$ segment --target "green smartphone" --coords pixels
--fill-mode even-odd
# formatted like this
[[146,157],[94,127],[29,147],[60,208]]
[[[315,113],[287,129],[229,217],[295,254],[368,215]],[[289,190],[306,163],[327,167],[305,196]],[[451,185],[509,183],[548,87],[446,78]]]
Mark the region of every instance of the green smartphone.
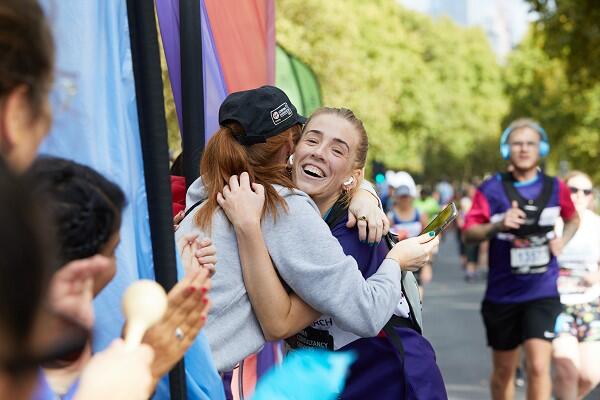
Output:
[[458,213],[455,203],[451,202],[425,227],[421,233],[422,234],[432,231],[434,231],[437,236],[445,230],[449,225],[456,217]]

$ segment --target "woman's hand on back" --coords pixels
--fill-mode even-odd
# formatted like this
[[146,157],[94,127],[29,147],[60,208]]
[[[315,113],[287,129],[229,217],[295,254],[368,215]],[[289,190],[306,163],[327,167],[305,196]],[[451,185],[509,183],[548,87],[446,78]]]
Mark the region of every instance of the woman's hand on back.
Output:
[[196,240],[196,246],[197,247],[193,248],[195,257],[202,268],[207,270],[211,279],[216,271],[216,265],[217,261],[216,248],[209,237],[201,240]]
[[431,262],[433,254],[439,245],[439,238],[434,236],[434,232],[429,232],[419,236],[406,239],[399,242],[389,251],[386,257],[393,259],[399,263],[402,270],[409,271],[416,271]]
[[[162,319],[148,330],[143,338],[143,342],[151,346],[154,350],[155,356],[152,366],[154,384],[178,362],[193,343],[200,330],[205,324],[210,305],[208,294],[210,287],[210,280],[207,269],[194,268],[168,292],[168,307]],[[187,245],[181,258],[194,259],[193,253],[194,247]]]
[[224,187],[223,192],[217,194],[217,202],[223,210],[234,227],[242,227],[254,224],[259,224],[262,216],[265,200],[264,187],[256,183],[250,183],[250,179],[247,172],[243,172],[240,176],[234,175],[230,177],[229,184]]
[[216,271],[216,267],[215,266],[217,262],[216,249],[210,238],[198,239],[199,234],[193,233],[185,234],[178,240],[177,245],[185,273],[188,274],[192,271],[200,268],[208,271],[210,277],[212,277]]
[[173,225],[174,231],[177,231],[181,222],[185,217],[185,213],[184,211],[180,211],[179,213],[174,216],[173,221]]
[[352,198],[349,207],[347,228],[351,228],[357,225],[359,233],[359,240],[366,241],[370,244],[379,242],[384,235],[389,231],[389,220],[383,211],[379,206],[379,202],[374,195],[366,190],[361,189],[356,192]]

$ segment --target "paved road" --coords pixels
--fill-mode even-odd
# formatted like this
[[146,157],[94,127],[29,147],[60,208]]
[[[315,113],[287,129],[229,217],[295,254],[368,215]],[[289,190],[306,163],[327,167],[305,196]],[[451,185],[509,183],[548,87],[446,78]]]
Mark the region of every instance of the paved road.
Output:
[[[491,369],[491,355],[486,345],[484,329],[479,310],[485,287],[484,283],[468,284],[464,282],[459,262],[458,247],[452,232],[441,245],[439,255],[435,263],[433,281],[427,286],[424,303],[424,332],[435,348],[439,365],[442,371],[450,400],[480,400],[489,399],[489,377]],[[515,398],[519,400],[525,399],[524,390],[518,387]],[[600,387],[586,399],[600,399]]]

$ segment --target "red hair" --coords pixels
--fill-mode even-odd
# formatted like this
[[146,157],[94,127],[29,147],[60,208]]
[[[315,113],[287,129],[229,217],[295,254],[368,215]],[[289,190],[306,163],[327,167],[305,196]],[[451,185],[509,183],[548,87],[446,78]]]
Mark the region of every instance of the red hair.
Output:
[[242,126],[235,122],[226,122],[211,138],[207,144],[201,162],[200,171],[207,194],[207,203],[199,209],[195,216],[195,221],[204,231],[209,231],[213,214],[218,209],[217,196],[229,182],[229,178],[233,175],[239,175],[243,172],[247,172],[250,176],[250,181],[263,185],[265,189],[265,206],[263,210],[263,216],[268,212],[276,218],[278,205],[287,211],[285,200],[280,196],[272,185],[277,184],[292,189],[294,185],[285,163],[280,163],[276,161],[281,151],[286,144],[291,148],[300,135],[301,129],[298,124],[275,136],[268,138],[266,142],[247,146],[242,145],[236,138],[244,134]]

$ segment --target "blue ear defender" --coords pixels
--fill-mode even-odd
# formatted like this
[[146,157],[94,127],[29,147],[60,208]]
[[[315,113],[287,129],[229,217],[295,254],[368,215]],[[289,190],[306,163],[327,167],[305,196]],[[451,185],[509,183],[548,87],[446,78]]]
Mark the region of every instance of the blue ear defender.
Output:
[[513,128],[507,127],[503,132],[500,139],[500,151],[501,155],[504,160],[508,160],[510,157],[510,146],[507,142],[509,136]]
[[[540,157],[544,158],[548,155],[550,150],[550,146],[547,133],[539,124],[529,124],[531,125],[526,125],[537,131],[541,137],[539,148]],[[508,143],[508,139],[510,134],[516,127],[508,126],[503,132],[500,139],[500,151],[501,155],[504,160],[508,160],[510,157],[510,146]]]

